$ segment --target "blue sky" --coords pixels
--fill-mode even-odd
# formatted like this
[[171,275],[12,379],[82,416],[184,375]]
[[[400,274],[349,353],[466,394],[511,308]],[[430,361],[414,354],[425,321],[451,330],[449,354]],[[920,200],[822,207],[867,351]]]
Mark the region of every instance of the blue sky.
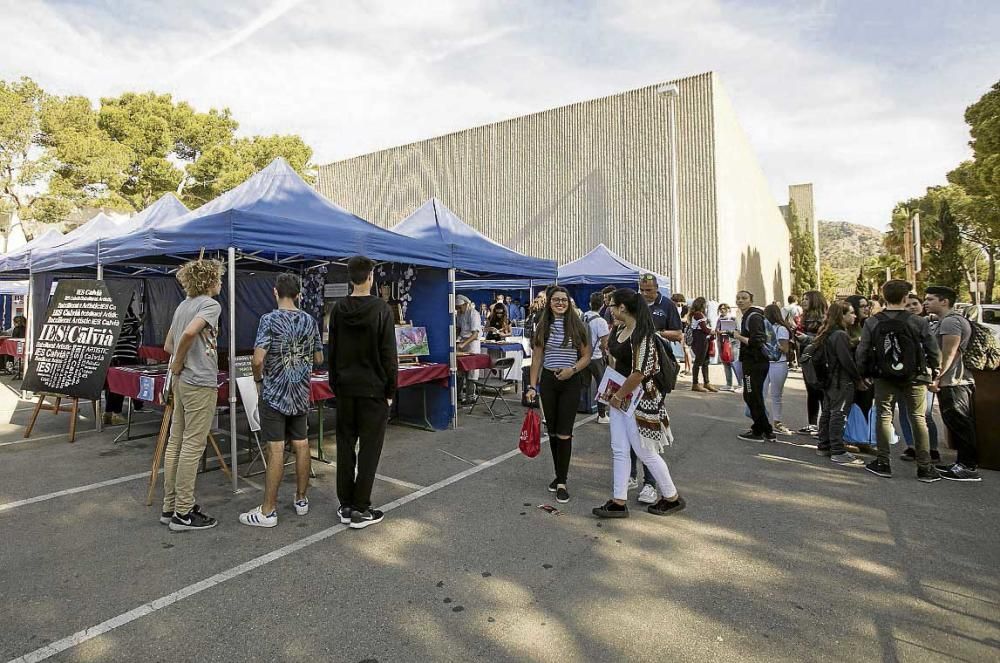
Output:
[[52,92],[97,98],[130,90],[169,92],[201,109],[230,106],[245,133],[298,133],[313,147],[319,163],[708,70],[718,71],[779,203],[785,201],[789,183],[814,182],[818,216],[884,227],[896,201],[919,194],[969,154],[963,110],[1000,78],[1000,3],[993,1],[836,2],[610,1],[606,2],[430,0],[419,2],[284,0],[153,2],[109,2],[0,0],[4,41],[0,58],[0,79],[30,75]]

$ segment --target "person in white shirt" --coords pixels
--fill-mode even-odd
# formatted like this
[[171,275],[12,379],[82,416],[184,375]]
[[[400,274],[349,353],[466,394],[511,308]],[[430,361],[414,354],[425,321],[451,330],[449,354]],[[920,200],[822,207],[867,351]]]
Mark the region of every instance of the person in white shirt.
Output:
[[[600,311],[604,304],[604,295],[600,292],[594,292],[590,298],[590,309],[583,317],[583,321],[587,324],[589,332],[591,349],[591,361],[587,368],[587,378],[595,380],[595,398],[605,370],[604,356],[607,351],[608,338],[610,334],[610,328],[606,320],[601,316]],[[597,400],[598,414],[598,423],[609,424],[610,420],[606,405]]]
[[[462,353],[480,354],[481,350],[481,341],[480,337],[482,326],[479,314],[474,310],[472,302],[464,295],[457,295],[456,300],[456,351]],[[478,371],[470,371],[464,374],[460,373],[459,378],[460,383],[459,390],[461,404],[471,404],[475,398],[475,385],[470,381],[478,378]]]

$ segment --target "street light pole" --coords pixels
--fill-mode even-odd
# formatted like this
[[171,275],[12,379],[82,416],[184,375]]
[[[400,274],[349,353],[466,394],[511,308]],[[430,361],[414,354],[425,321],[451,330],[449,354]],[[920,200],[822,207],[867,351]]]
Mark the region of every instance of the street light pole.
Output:
[[658,87],[656,92],[669,98],[668,107],[670,178],[671,234],[671,255],[670,274],[671,282],[670,287],[671,293],[681,292],[680,263],[680,235],[678,185],[678,171],[677,134],[675,107],[680,90],[676,84],[668,84]]

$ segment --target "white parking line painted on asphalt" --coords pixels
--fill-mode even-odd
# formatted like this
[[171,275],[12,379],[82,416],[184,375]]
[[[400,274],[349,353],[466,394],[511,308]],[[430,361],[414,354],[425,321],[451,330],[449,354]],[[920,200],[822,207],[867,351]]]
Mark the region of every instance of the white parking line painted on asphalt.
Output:
[[[424,486],[408,482],[402,480],[376,473],[375,478],[384,482],[390,483],[414,490],[420,490],[424,488]],[[336,468],[336,462],[327,462],[331,467]]]
[[[201,592],[329,538],[346,529],[346,525],[338,524],[198,582],[187,586],[177,591],[139,606],[129,611],[42,647],[12,660],[7,663],[37,663],[113,630]],[[520,454],[520,450],[516,448],[505,453],[407,495],[378,508],[386,513],[415,500],[435,492]],[[595,419],[597,415],[591,415],[574,423],[574,429]],[[543,443],[548,435],[542,435]]]
[[[11,510],[18,507],[45,501],[69,495],[75,494],[130,481],[142,478],[149,478],[149,471],[116,478],[104,481],[67,489],[43,495],[7,503],[5,504],[0,504],[0,513]],[[164,472],[160,468],[159,473]]]
[[466,463],[473,466],[476,466],[476,463],[446,451],[442,449],[436,449],[439,451],[453,458]]
[[[58,433],[39,437],[35,437],[5,442],[0,442],[0,447],[22,444],[41,441],[58,438],[68,438],[68,433]],[[96,433],[101,432],[107,433],[111,431],[112,427],[107,427],[102,431],[97,431],[91,428],[83,431],[77,430],[77,439]],[[147,421],[132,421],[133,428],[150,424],[160,424],[159,420],[151,419]]]

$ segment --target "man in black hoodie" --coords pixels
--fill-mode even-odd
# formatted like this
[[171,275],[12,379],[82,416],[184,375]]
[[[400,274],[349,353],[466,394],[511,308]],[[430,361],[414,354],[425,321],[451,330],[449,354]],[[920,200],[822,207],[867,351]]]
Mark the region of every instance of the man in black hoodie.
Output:
[[398,363],[393,315],[386,301],[371,294],[374,262],[365,256],[355,256],[348,261],[348,272],[352,287],[351,295],[336,304],[330,318],[328,351],[330,384],[336,396],[337,408],[337,492],[340,503],[339,516],[342,523],[358,529],[380,522],[384,512],[371,508],[371,493],[384,440],[390,407],[397,387]]
[[742,313],[741,330],[734,336],[740,343],[740,358],[743,376],[743,398],[749,409],[753,422],[752,429],[738,435],[740,439],[751,441],[772,441],[776,440],[768,414],[765,407],[763,386],[769,372],[770,362],[764,351],[767,338],[764,311],[753,304],[753,294],[745,290],[740,290],[736,296],[736,304]]

